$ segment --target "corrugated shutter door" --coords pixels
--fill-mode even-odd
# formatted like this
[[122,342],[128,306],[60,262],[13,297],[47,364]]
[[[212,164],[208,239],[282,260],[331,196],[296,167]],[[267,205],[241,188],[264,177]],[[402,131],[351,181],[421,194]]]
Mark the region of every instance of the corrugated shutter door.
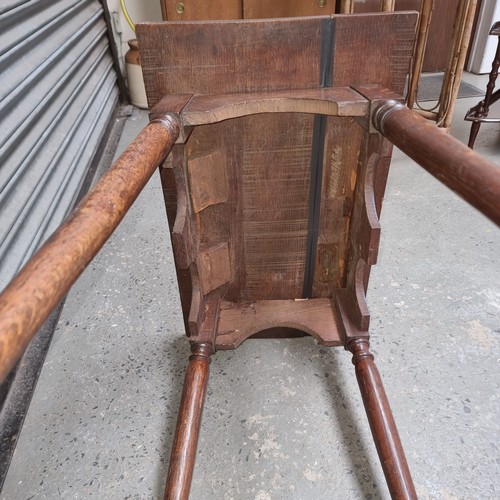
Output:
[[0,291],[26,261],[62,221],[72,207],[94,159],[118,100],[118,89],[101,4],[96,0],[79,1],[73,0],[7,0],[0,9]]

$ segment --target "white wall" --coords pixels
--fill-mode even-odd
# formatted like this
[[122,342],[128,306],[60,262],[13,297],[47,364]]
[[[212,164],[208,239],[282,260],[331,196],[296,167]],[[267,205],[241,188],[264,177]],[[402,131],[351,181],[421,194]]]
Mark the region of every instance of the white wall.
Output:
[[494,58],[498,42],[498,37],[487,35],[495,21],[500,21],[500,0],[483,0],[480,13],[478,25],[471,49],[471,53],[468,65],[466,69],[471,72],[478,74],[490,73],[492,62]]
[[[106,0],[110,14],[113,33],[118,50],[122,72],[125,77],[125,69],[124,56],[128,49],[127,41],[136,37],[134,33],[127,22],[120,6],[120,0]],[[125,4],[130,17],[134,23],[146,21],[162,21],[160,0],[125,0]]]

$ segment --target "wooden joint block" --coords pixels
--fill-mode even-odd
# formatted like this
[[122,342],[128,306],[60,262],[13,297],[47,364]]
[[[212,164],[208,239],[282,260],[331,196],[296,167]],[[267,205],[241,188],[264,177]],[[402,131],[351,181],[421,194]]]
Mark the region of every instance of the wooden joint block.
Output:
[[197,343],[201,342],[209,344],[214,352],[215,350],[215,341],[217,328],[219,320],[220,300],[218,297],[210,297],[205,301],[203,309],[199,319],[200,325],[197,329],[198,333],[194,336],[190,336],[190,343]]
[[353,303],[352,295],[348,289],[343,288],[335,290],[335,303],[337,314],[339,320],[340,334],[345,343],[352,338],[369,337],[368,329],[362,328],[357,322],[355,317],[356,315],[355,309],[357,309],[357,305]]
[[191,198],[194,212],[197,213],[212,205],[225,202],[228,198],[228,183],[226,175],[226,170],[225,159],[223,155],[219,150],[209,155],[189,160],[188,165],[188,169]]
[[374,111],[375,111],[380,103],[387,100],[393,100],[399,102],[404,103],[404,98],[400,95],[392,91],[378,85],[370,84],[365,85],[357,85],[353,86],[354,90],[366,98],[369,102],[369,112],[367,117],[357,118],[359,124],[370,133],[379,133],[377,129],[374,127],[372,119]]
[[166,116],[169,116],[178,122],[180,133],[175,143],[185,143],[187,140],[193,128],[194,127],[189,127],[183,126],[181,117],[180,115],[184,107],[188,104],[191,99],[193,94],[189,93],[185,93],[181,94],[171,94],[164,97],[152,108],[149,114],[150,121],[160,120]]
[[228,243],[221,243],[204,248],[201,248],[197,258],[197,266],[202,294],[205,295],[230,281],[232,277],[229,249]]

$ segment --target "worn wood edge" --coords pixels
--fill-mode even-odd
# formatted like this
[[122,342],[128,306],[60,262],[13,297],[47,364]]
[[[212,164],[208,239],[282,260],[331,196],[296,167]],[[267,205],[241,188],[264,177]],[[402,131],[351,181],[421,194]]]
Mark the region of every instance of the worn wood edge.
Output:
[[214,296],[209,297],[204,301],[205,303],[203,310],[203,318],[197,335],[189,338],[191,345],[198,343],[205,343],[211,346],[212,351],[215,351],[216,345],[216,336],[220,313],[220,300],[218,296],[214,295]]
[[192,210],[197,214],[209,207],[218,204],[227,202],[229,195],[229,186],[227,174],[226,158],[219,149],[209,154],[190,159],[186,166],[190,185],[189,193],[191,202]]
[[193,93],[180,93],[176,94],[172,94],[164,96],[149,112],[149,116],[150,120],[169,114],[179,117],[180,114],[185,107],[193,97]]
[[276,113],[287,112],[317,114],[336,116],[368,117],[368,102],[358,93],[347,87],[334,87],[326,89],[306,89],[266,92],[258,92],[194,96],[182,111],[181,116],[183,126],[187,127],[215,123],[228,119],[263,113]]
[[[396,16],[405,17],[409,15],[414,16],[418,16],[418,12],[410,10],[404,10],[393,12],[363,12],[355,13],[349,12],[333,13],[325,15],[297,16],[280,19],[285,19],[291,23],[299,23],[308,20],[316,20],[339,19],[346,18],[379,17]],[[168,21],[168,25],[175,25],[184,26],[206,24],[230,24],[234,25],[245,24],[275,24],[278,18],[261,18],[247,19],[232,19],[198,20],[176,21],[177,20]],[[167,23],[158,21],[142,21],[135,25],[137,34],[142,35],[143,28],[147,30],[156,28],[160,29]]]
[[353,317],[354,316],[351,310],[352,306],[352,299],[350,296],[348,289],[342,288],[344,289],[337,289],[334,296],[335,300],[335,305],[339,319],[340,331],[345,346],[348,340],[352,338],[369,338],[369,330],[360,328]]
[[[149,112],[149,118],[151,122],[164,116],[171,116],[178,121],[179,125],[181,122],[181,112],[191,99],[193,95],[192,93],[184,93],[180,94],[171,94],[163,97]],[[179,134],[176,140],[175,144],[181,144],[186,142],[189,136],[192,131],[192,127],[185,127],[181,126],[179,130]]]
[[405,99],[400,95],[393,91],[377,84],[357,84],[350,87],[369,101],[369,109],[367,113],[364,117],[357,117],[355,118],[360,125],[371,134],[375,133],[379,133],[373,123],[372,117],[375,111],[382,102],[389,100],[400,103],[404,103]]
[[208,244],[200,245],[196,259],[196,263],[200,287],[203,295],[206,296],[211,292],[224,285],[230,282],[233,277],[230,260],[229,242],[219,242]]
[[355,272],[354,284],[346,288],[336,289],[334,297],[337,314],[341,328],[341,333],[344,339],[348,339],[354,337],[360,337],[368,336],[370,320],[370,315],[365,292],[365,277],[369,267],[363,259],[358,259]]
[[[333,301],[330,297],[320,299],[276,300],[262,300],[248,303],[236,303],[221,301],[220,315],[216,343],[217,349],[234,349],[251,336],[268,329],[278,327],[290,328],[303,331],[317,339],[324,346],[336,346],[343,345],[343,341],[339,333],[339,323]],[[241,324],[235,324],[241,319]],[[231,318],[231,313],[235,318]],[[244,327],[239,329],[239,325]]]
[[187,330],[188,337],[196,337],[199,332],[199,327],[203,320],[203,313],[205,305],[205,301],[201,292],[201,288],[196,267],[193,263],[189,268],[191,278],[192,290],[190,308],[188,318],[188,332]]
[[364,193],[365,211],[370,234],[368,250],[367,266],[375,265],[377,261],[380,238],[381,227],[377,212],[374,185],[375,171],[382,157],[377,153],[373,153],[368,160],[367,168],[365,178]]
[[365,285],[365,275],[369,268],[368,264],[363,259],[359,259],[356,265],[355,284],[354,290],[355,292],[355,300],[352,304],[356,306],[355,310],[357,323],[362,331],[369,331],[370,314],[366,298]]
[[176,179],[176,215],[172,229],[172,244],[175,250],[176,260],[176,265],[183,269],[188,269],[190,265],[194,262],[198,245],[196,231],[193,231],[191,223],[190,204],[189,195],[187,191],[186,182],[183,171],[183,166],[174,166],[174,172]]

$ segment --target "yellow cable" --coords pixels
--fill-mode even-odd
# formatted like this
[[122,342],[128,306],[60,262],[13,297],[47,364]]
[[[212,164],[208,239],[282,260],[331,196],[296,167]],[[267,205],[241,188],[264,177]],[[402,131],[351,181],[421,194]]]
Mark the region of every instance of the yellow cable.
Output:
[[125,18],[133,31],[135,32],[135,26],[128,13],[127,9],[125,5],[125,0],[120,0],[120,5]]

